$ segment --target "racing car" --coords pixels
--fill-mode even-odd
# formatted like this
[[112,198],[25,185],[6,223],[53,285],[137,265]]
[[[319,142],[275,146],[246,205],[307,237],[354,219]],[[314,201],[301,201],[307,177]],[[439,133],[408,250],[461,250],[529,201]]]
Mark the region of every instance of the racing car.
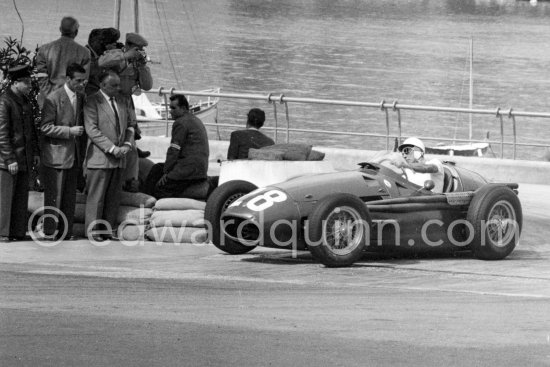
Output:
[[209,197],[205,211],[205,218],[211,225],[211,240],[216,247],[230,254],[242,254],[260,246],[310,251],[314,257],[327,267],[349,266],[360,259],[365,252],[412,253],[435,251],[449,252],[471,250],[477,259],[492,260],[503,259],[511,253],[519,241],[522,224],[522,212],[517,183],[490,183],[479,174],[449,162],[444,162],[444,188],[442,193],[433,192],[433,183],[430,179],[420,186],[408,181],[404,172],[397,171],[382,162],[363,162],[358,170],[322,173],[305,175],[259,188],[249,181],[233,180],[223,183]]

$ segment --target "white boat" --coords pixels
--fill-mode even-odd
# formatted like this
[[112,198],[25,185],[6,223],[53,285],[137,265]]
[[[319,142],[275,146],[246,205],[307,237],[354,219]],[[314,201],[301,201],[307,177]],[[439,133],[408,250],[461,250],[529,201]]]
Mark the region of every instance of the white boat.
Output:
[[[483,156],[489,149],[491,145],[487,142],[478,142],[476,143],[470,142],[468,143],[451,143],[453,144],[440,143],[435,146],[430,147],[426,146],[426,153],[433,154],[446,155],[455,156],[453,155],[466,156]],[[469,90],[469,110],[473,109],[473,39],[470,37],[469,51],[470,67]],[[472,119],[472,114],[469,114],[469,140],[472,140],[472,128],[473,124]]]
[[[143,134],[151,136],[160,136],[169,135],[172,122],[168,107],[164,102],[151,102],[147,96],[147,93],[140,93],[142,94],[132,96],[134,103],[137,121],[140,123],[140,128]],[[217,123],[219,98],[206,97],[208,99],[195,99],[187,97],[190,104],[190,111],[202,121],[206,125]],[[207,93],[220,93],[220,87],[201,91]]]

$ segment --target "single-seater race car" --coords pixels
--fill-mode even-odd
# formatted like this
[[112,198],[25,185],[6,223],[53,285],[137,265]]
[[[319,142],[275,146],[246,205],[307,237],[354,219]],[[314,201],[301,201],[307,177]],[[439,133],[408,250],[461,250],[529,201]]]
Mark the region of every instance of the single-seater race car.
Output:
[[518,183],[489,183],[481,175],[448,162],[444,163],[444,193],[432,193],[433,181],[427,181],[422,187],[408,181],[404,175],[382,163],[361,163],[359,170],[311,174],[258,188],[251,182],[240,180],[226,181],[214,191],[207,202],[205,217],[211,226],[212,242],[220,249],[231,254],[243,254],[258,246],[310,251],[314,257],[328,267],[348,266],[359,260],[365,251],[390,253],[401,252],[410,253],[471,250],[476,258],[487,260],[503,259],[512,252],[519,240],[522,224],[522,210],[518,195]]

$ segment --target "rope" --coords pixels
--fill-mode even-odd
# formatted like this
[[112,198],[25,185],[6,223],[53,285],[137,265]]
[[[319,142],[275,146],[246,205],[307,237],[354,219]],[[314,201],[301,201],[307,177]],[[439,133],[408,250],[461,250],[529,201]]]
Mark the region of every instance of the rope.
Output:
[[[178,87],[180,87],[180,83],[172,56],[170,51],[170,47],[166,38],[166,35],[163,28],[162,23],[162,17],[161,17],[159,9],[157,0],[154,0],[154,3],[161,31],[163,37],[163,41],[166,47],[167,52],[171,67],[173,71]],[[166,21],[166,16],[164,18]]]
[[22,29],[21,34],[21,40],[20,38],[21,44],[23,44],[24,30],[24,22],[18,9],[16,2],[16,0],[13,0],[13,4],[18,16],[20,20]]

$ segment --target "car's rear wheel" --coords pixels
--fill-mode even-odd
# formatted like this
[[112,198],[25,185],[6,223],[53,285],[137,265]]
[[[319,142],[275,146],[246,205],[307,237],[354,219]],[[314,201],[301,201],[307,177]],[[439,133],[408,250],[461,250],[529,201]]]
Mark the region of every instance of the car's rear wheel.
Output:
[[512,252],[519,240],[522,224],[522,211],[519,199],[515,193],[507,186],[489,184],[477,190],[470,204],[467,216],[467,220],[472,224],[474,232],[471,247],[475,257],[485,260],[497,260],[505,258]]
[[365,204],[354,195],[341,193],[328,195],[317,203],[306,223],[306,230],[308,234],[307,245],[313,256],[326,266],[333,267],[349,266],[361,258],[363,251],[369,240],[370,228],[371,221]]
[[226,237],[221,230],[222,224],[220,221],[222,213],[235,201],[239,198],[249,193],[257,188],[255,185],[249,182],[240,180],[236,180],[227,182],[221,185],[214,190],[209,197],[205,209],[205,218],[212,230],[208,232],[211,236],[210,240],[219,249],[230,254],[242,254],[251,250],[256,246],[249,246],[241,244]]

